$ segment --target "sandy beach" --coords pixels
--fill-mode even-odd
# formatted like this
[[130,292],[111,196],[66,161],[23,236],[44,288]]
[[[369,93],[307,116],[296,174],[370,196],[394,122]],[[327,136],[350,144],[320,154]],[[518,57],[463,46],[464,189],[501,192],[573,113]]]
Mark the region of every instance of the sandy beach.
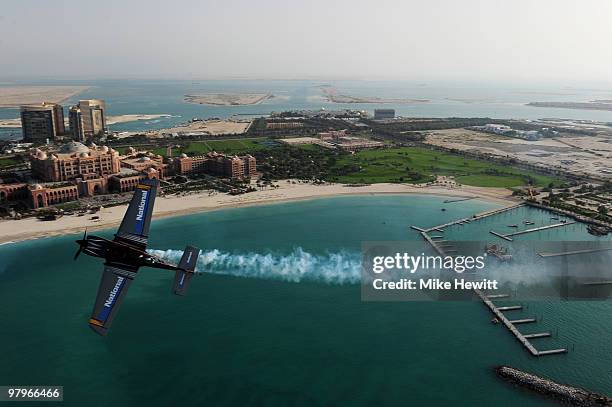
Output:
[[[438,187],[424,187],[402,184],[376,184],[360,187],[348,187],[341,184],[320,185],[300,184],[292,184],[287,181],[280,181],[278,189],[269,189],[236,196],[217,193],[210,194],[206,192],[180,196],[158,197],[155,204],[155,218],[183,215],[220,209],[234,208],[242,206],[276,203],[325,197],[348,195],[407,194],[419,194],[456,197],[474,197],[504,205],[510,205],[516,203],[509,190],[500,188],[484,188],[463,186],[454,188]],[[67,234],[82,233],[85,228],[91,231],[118,226],[126,210],[126,205],[102,209],[97,215],[101,219],[91,220],[92,215],[79,216],[65,216],[55,221],[41,221],[35,218],[30,218],[19,220],[0,220],[0,244],[38,238]]]

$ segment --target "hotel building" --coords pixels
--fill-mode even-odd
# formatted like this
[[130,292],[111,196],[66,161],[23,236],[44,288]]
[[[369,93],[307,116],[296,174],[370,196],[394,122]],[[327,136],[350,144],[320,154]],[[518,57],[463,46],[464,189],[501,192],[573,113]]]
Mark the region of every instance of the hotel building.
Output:
[[36,179],[47,182],[62,182],[71,181],[79,186],[79,194],[86,196],[108,192],[108,176],[119,172],[121,165],[118,152],[105,146],[99,147],[92,144],[90,148],[80,143],[74,141],[61,146],[58,152],[48,154],[38,149],[30,157],[32,176]]
[[53,103],[43,103],[41,104],[26,105],[21,106],[20,110],[23,138],[25,142],[44,143],[48,140],[53,141],[59,136],[63,135],[65,130],[64,125],[64,118],[63,109],[61,105]]
[[234,179],[242,179],[250,177],[256,173],[256,160],[252,155],[246,155],[241,157],[235,156],[231,157],[214,152],[211,152],[203,156],[188,157],[187,155],[183,154],[179,157],[173,160],[174,169],[177,174],[184,175],[191,175],[199,173],[208,173]]
[[72,106],[69,111],[69,125],[74,140],[82,142],[89,141],[94,137],[103,135],[106,129],[105,104],[104,100],[92,100],[81,100],[76,106]]

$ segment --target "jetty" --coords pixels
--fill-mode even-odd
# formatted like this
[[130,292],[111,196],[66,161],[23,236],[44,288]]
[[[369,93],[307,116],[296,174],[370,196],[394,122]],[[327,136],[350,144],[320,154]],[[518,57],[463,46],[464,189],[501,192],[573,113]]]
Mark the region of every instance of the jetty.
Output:
[[[476,294],[495,316],[517,339],[530,354],[537,357],[541,356],[558,354],[569,352],[564,348],[545,350],[538,350],[530,341],[534,339],[550,337],[552,336],[550,332],[545,332],[524,334],[514,325],[529,324],[537,322],[537,318],[521,318],[511,320],[504,315],[504,312],[509,312],[518,311],[523,309],[522,305],[497,306],[493,303],[492,299],[505,299],[509,298],[509,294],[486,294],[482,291],[478,289],[473,289]],[[518,204],[477,214],[470,218],[463,218],[440,225],[428,228],[423,228],[413,225],[409,226],[414,230],[418,231],[422,236],[441,257],[457,251],[448,241],[444,240],[444,236],[440,235],[430,236],[429,233],[433,231],[444,233],[445,228],[455,225],[463,225],[516,209],[524,205],[524,202]],[[503,234],[492,231],[489,232],[508,241],[513,241],[512,236],[519,235],[566,225],[576,223],[574,222],[565,222],[557,224],[533,228],[508,234]]]
[[609,285],[612,285],[612,280],[608,281],[599,281],[587,282],[583,283],[583,285],[590,286]]
[[519,324],[532,323],[536,322],[536,318],[529,318],[510,320],[502,313],[505,311],[522,309],[522,306],[517,306],[497,307],[490,298],[482,290],[474,289],[474,291],[500,322],[502,322],[505,326],[533,356],[540,356],[567,353],[567,349],[564,348],[560,349],[545,350],[541,351],[535,348],[532,344],[529,339],[533,339],[547,337],[551,336],[550,332],[527,334],[522,334],[515,325]]
[[434,231],[438,232],[443,233],[445,228],[456,225],[461,225],[468,224],[472,222],[484,219],[491,216],[498,215],[498,214],[513,210],[522,206],[525,206],[523,202],[516,204],[501,208],[480,213],[467,218],[462,218],[429,228],[422,228],[412,225],[410,227],[415,230],[428,233]]
[[512,237],[516,236],[544,230],[561,227],[571,225],[576,223],[574,220],[569,222],[565,222],[548,225],[541,226],[514,232],[505,234],[502,234],[491,230],[490,233],[496,236],[504,239],[509,241],[513,241]]
[[478,197],[465,197],[467,198],[451,199],[445,200],[444,203],[450,203],[461,202],[475,199]]
[[612,249],[612,248],[600,248],[596,249],[590,249],[578,250],[563,252],[552,253],[548,252],[539,252],[538,255],[545,258],[552,257],[568,256],[573,255],[585,254],[601,252],[607,251],[611,251]]
[[612,399],[604,395],[598,394],[584,389],[558,383],[551,380],[528,373],[508,366],[497,366],[495,370],[498,376],[514,384],[521,386],[545,396],[555,399],[567,404],[582,407],[612,407]]
[[423,231],[421,234],[423,237],[433,248],[440,256],[445,256],[446,254],[444,250],[441,246],[439,246],[437,242],[432,239],[431,238],[427,233]]

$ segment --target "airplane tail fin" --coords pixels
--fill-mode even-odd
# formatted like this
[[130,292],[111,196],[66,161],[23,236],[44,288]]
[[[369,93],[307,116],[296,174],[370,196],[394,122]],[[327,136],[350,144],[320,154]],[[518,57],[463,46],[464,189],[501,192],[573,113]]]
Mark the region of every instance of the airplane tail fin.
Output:
[[178,267],[181,269],[176,271],[173,287],[173,293],[181,296],[185,296],[190,282],[193,276],[198,258],[200,253],[200,249],[192,246],[187,246],[180,261]]

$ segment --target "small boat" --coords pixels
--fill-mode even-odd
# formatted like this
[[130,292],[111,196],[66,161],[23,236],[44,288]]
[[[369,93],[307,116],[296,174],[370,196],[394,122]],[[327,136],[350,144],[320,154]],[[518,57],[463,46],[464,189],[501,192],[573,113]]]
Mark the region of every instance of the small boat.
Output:
[[446,211],[446,208],[441,208],[441,211]]
[[518,225],[514,224],[516,225],[507,225],[507,227],[512,228],[518,228]]
[[559,220],[559,218],[557,217],[552,217],[549,219],[554,220]]
[[492,255],[498,260],[503,262],[510,261],[514,258],[512,255],[508,253],[508,249],[502,246],[499,246],[496,244],[487,245],[485,247],[485,251],[488,255]]
[[501,322],[495,317],[491,319],[491,323],[494,324],[498,324]]
[[534,225],[534,222],[533,222],[529,220],[525,220],[522,222],[526,225]]

